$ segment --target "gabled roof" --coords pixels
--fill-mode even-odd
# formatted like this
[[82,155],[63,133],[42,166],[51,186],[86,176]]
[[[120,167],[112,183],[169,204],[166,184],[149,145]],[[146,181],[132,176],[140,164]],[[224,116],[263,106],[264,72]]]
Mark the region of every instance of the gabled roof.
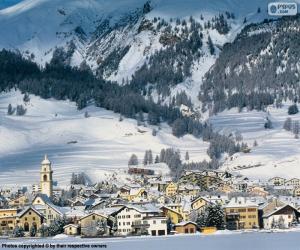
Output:
[[180,213],[175,210],[165,206],[161,206],[160,209],[166,209],[174,213],[175,213],[180,216],[183,217]]
[[63,227],[64,229],[70,227],[78,228],[80,226],[76,224],[69,224],[67,225],[66,225]]
[[34,202],[36,199],[37,198],[39,197],[40,198],[46,203],[52,203],[51,199],[45,194],[39,193],[34,197],[34,198],[32,202]]
[[[61,207],[54,205],[50,198],[47,195],[39,193],[39,194],[36,195],[33,201],[33,203],[35,199],[39,197],[40,198],[44,201],[44,203],[50,207],[54,210],[61,215],[63,215],[66,211]],[[34,206],[36,206],[35,204]]]
[[188,224],[192,224],[196,226],[197,228],[197,224],[195,222],[189,221],[183,221],[174,225],[175,227],[180,226],[184,226]]
[[32,210],[41,217],[43,217],[43,215],[36,209],[32,206],[30,206],[24,209],[16,215],[16,216],[20,218],[24,216],[24,214],[30,210]]
[[271,216],[276,213],[281,211],[283,209],[287,207],[289,207],[293,209],[296,213],[299,213],[297,209],[292,206],[288,204],[287,204],[283,205],[284,206],[274,208],[274,210],[269,212],[268,214],[264,214],[263,217],[264,218],[270,217]]
[[213,203],[207,198],[202,196],[199,196],[195,198],[190,202],[193,203],[201,199],[202,199],[209,203]]
[[258,207],[258,205],[245,197],[234,197],[236,198],[232,198],[228,204],[224,206],[227,208],[233,208],[250,207]]
[[106,218],[107,219],[109,218],[105,215],[98,212],[92,211],[94,212],[91,212],[84,216],[80,218],[80,220],[84,220],[83,219],[88,217],[92,215],[96,215]]

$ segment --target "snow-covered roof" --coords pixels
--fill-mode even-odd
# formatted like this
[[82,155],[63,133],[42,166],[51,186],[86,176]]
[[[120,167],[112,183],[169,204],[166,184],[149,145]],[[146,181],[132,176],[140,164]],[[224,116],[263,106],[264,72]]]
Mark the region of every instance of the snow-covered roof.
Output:
[[236,198],[232,198],[228,204],[223,207],[227,208],[231,208],[238,207],[236,208],[245,207],[258,207],[258,205],[249,199],[245,197],[234,197]]
[[35,207],[31,206],[25,208],[16,215],[18,217],[22,217],[25,213],[31,209],[32,210],[40,216],[42,217],[43,216]]
[[190,221],[183,221],[174,225],[175,227],[178,226],[184,226],[188,224],[192,224],[196,226],[198,225],[194,222]]
[[150,203],[144,203],[146,204],[140,204],[128,205],[128,204],[123,206],[125,206],[125,207],[133,209],[141,213],[160,213],[159,207],[158,209],[154,204]]

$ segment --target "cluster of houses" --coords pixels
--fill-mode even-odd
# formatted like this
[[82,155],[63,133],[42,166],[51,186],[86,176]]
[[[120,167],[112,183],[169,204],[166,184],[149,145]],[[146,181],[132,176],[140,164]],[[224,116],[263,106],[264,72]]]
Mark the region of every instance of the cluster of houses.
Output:
[[218,205],[222,210],[227,230],[291,228],[297,225],[300,212],[300,204],[299,195],[293,192],[293,195],[285,196],[274,196],[267,191],[266,185],[274,187],[290,185],[297,189],[300,183],[294,179],[288,181],[281,178],[273,178],[266,183],[254,183],[246,178],[239,176],[234,176],[229,173],[220,171],[186,171],[176,182],[168,177],[154,175],[151,171],[130,170],[130,174],[138,175],[134,182],[119,186],[116,192],[106,193],[97,185],[72,184],[70,188],[73,194],[67,201],[67,205],[58,205],[58,201],[62,194],[62,190],[53,189],[53,173],[50,160],[46,157],[41,163],[40,178],[40,185],[34,187],[30,194],[24,189],[2,189],[0,193],[0,235],[12,235],[17,228],[23,230],[25,236],[42,234],[41,229],[50,228],[58,221],[63,221],[63,230],[65,234],[89,237],[112,236],[145,235],[157,236],[171,234],[190,234],[198,231],[211,232],[217,229],[213,227],[205,227],[199,228],[197,221],[198,216],[204,213],[209,206]]

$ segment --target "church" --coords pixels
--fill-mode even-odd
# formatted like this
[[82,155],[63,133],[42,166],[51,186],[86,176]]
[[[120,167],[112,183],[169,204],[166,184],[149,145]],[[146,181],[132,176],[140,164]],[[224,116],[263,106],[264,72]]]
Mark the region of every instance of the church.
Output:
[[51,163],[48,158],[46,154],[44,158],[45,159],[41,162],[40,177],[40,193],[47,195],[50,198],[52,198],[53,194],[53,172],[51,167]]

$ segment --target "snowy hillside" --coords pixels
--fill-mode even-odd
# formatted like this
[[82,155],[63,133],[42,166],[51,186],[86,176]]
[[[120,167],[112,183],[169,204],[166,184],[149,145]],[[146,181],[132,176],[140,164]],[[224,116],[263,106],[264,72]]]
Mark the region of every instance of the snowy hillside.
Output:
[[[17,183],[26,184],[39,181],[40,163],[44,154],[48,154],[49,158],[53,162],[54,178],[61,185],[69,184],[71,172],[84,172],[94,181],[106,179],[114,174],[121,180],[126,181],[124,173],[127,168],[128,159],[132,153],[137,153],[141,163],[146,149],[152,149],[154,154],[158,154],[162,148],[172,147],[180,149],[183,154],[189,150],[191,160],[197,161],[209,158],[206,153],[208,144],[191,136],[186,136],[182,138],[177,138],[171,135],[170,128],[164,124],[156,137],[152,136],[152,127],[137,126],[136,120],[126,119],[119,121],[119,115],[99,108],[91,107],[78,111],[75,104],[67,101],[44,100],[31,95],[29,104],[26,105],[27,112],[25,116],[7,116],[7,107],[10,102],[14,106],[23,103],[23,95],[19,92],[11,92],[0,96],[0,136],[1,140],[0,151],[0,183],[11,184]],[[89,112],[90,118],[84,118],[85,110]]]
[[[191,99],[191,107],[184,107],[202,121],[209,120],[215,130],[228,135],[239,131],[251,149],[250,153],[237,153],[225,159],[223,168],[240,172],[250,177],[267,178],[277,175],[289,177],[300,176],[299,165],[299,140],[282,128],[287,115],[288,104],[283,101],[283,107],[278,109],[268,106],[267,112],[227,110],[209,118],[211,103],[207,102],[207,109],[203,111],[203,104],[198,97],[201,86],[206,85],[203,78],[221,56],[224,49],[223,45],[232,42],[246,25],[261,22],[268,17],[267,9],[268,0],[152,0],[148,2],[139,0],[120,0],[112,2],[108,0],[24,0],[16,5],[0,10],[0,47],[20,52],[25,57],[43,66],[54,58],[63,64],[83,68],[90,67],[93,73],[107,80],[116,81],[121,85],[132,84],[135,92],[160,104],[170,103],[175,95],[184,90]],[[0,182],[11,184],[18,182],[31,183],[33,178],[38,183],[39,163],[46,152],[54,164],[54,177],[61,184],[68,184],[71,172],[84,171],[94,180],[110,178],[117,173],[119,180],[124,181],[127,162],[132,153],[136,153],[141,160],[146,149],[152,149],[156,155],[162,148],[171,147],[180,149],[182,153],[189,151],[191,161],[210,160],[206,152],[209,144],[190,135],[179,138],[174,137],[169,126],[163,123],[156,137],[152,136],[152,127],[137,126],[136,120],[125,119],[120,123],[118,114],[91,106],[78,111],[75,103],[50,99],[44,100],[39,97],[31,95],[25,116],[7,116],[7,107],[10,102],[14,106],[23,103],[23,96],[17,91],[6,93],[0,93]],[[260,33],[254,29],[249,36],[254,39],[250,46],[244,43],[245,50],[251,47],[261,56],[268,55],[257,48],[253,34]],[[239,83],[239,57],[228,70],[236,74]],[[264,125],[267,115],[273,123],[273,129],[265,130]],[[211,72],[211,76],[216,76],[215,72],[227,72],[225,67]],[[300,120],[300,114],[290,117],[294,120]],[[86,110],[90,114],[89,118],[83,117]],[[256,64],[256,60],[249,58],[249,62]],[[211,77],[211,83],[220,84]],[[67,95],[62,94],[60,98],[65,100]],[[258,146],[251,147],[256,139]],[[210,98],[211,91],[205,97]]]
[[[294,121],[300,121],[300,114],[288,115],[287,110],[289,105],[286,104],[280,109],[272,107],[268,107],[267,112],[249,111],[238,112],[235,108],[229,111],[225,111],[211,118],[210,120],[216,130],[228,135],[238,132],[242,135],[243,139],[251,148],[250,153],[239,153],[227,158],[222,168],[240,173],[246,176],[263,179],[265,180],[272,177],[279,176],[290,178],[295,177],[300,177],[300,140],[295,138],[293,133],[283,129],[283,124],[288,116]],[[273,125],[273,129],[265,129],[264,126],[268,111],[268,116],[271,120]],[[258,146],[252,146],[256,140]]]

